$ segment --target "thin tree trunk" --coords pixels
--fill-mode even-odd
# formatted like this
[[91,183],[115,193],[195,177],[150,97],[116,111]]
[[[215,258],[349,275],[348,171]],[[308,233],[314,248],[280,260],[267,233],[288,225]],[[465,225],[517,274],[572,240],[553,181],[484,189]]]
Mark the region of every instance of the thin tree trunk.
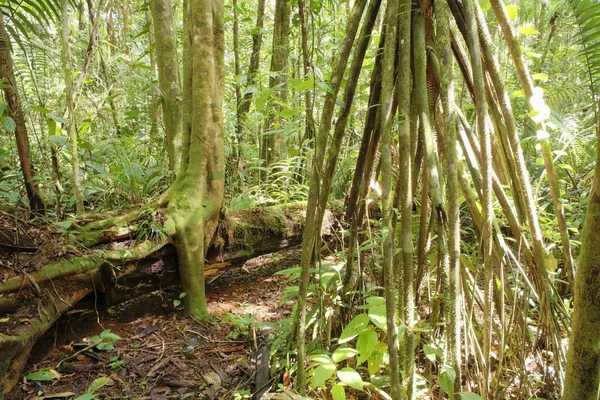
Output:
[[[265,0],[258,0],[257,9],[257,16],[256,25],[252,33],[252,51],[248,68],[247,79],[247,88],[251,88],[255,84],[256,78],[256,72],[258,71],[260,64],[260,54],[262,42],[265,7]],[[240,105],[238,103],[238,115],[236,127],[236,133],[239,140],[243,142],[244,121],[249,110],[253,94],[253,90],[247,90]]]
[[481,156],[482,192],[482,230],[481,253],[483,257],[484,271],[484,286],[485,290],[484,301],[483,360],[485,360],[484,375],[482,380],[483,386],[481,390],[483,399],[488,397],[490,374],[490,362],[492,323],[493,268],[492,261],[492,190],[491,137],[486,122],[487,115],[480,47],[478,38],[475,11],[475,7],[472,0],[463,1],[467,28],[467,42],[470,52],[470,59],[473,72],[473,79],[476,111],[477,115],[477,129],[480,140]]
[[3,17],[0,12],[0,78],[4,85],[4,94],[7,105],[7,115],[15,121],[15,129],[14,131],[20,164],[24,179],[25,187],[31,211],[36,213],[45,214],[45,209],[44,204],[40,195],[38,186],[35,182],[35,177],[31,159],[29,139],[19,95],[17,88],[12,62],[9,45],[9,41]]
[[297,372],[297,379],[298,391],[302,394],[306,394],[306,379],[305,372],[303,367],[306,355],[305,351],[306,309],[306,300],[310,278],[310,270],[316,262],[317,243],[320,233],[321,221],[317,218],[323,215],[319,209],[320,189],[322,184],[321,180],[325,172],[323,167],[335,102],[342,79],[366,3],[366,0],[359,0],[355,2],[351,18],[348,21],[345,37],[334,59],[330,84],[332,91],[327,93],[325,97],[319,130],[316,132],[315,154],[310,182],[306,220],[303,238],[301,262],[301,273],[299,287],[298,303],[294,317],[294,323],[297,328],[296,334],[297,344],[297,363],[300,367]]
[[413,398],[414,386],[414,337],[413,330],[415,322],[414,318],[415,308],[414,285],[413,239],[412,234],[412,208],[413,202],[412,177],[413,161],[411,155],[411,89],[412,85],[411,66],[411,51],[413,44],[411,40],[412,16],[410,0],[399,0],[398,11],[401,16],[398,32],[397,50],[398,64],[397,79],[398,127],[398,150],[400,158],[398,169],[398,178],[396,190],[399,197],[397,206],[400,213],[400,230],[398,236],[398,246],[401,251],[399,258],[402,264],[394,266],[396,277],[400,283],[400,305],[399,312],[400,320],[405,326],[404,334],[400,341],[400,358],[402,362],[402,387],[409,399]]
[[[271,76],[269,80],[269,88],[275,92],[280,102],[285,102],[287,97],[287,89],[284,87],[287,81],[286,70],[288,64],[290,24],[290,14],[291,8],[286,0],[276,0],[275,7],[271,64],[270,68]],[[267,133],[262,135],[261,152],[261,157],[267,167],[277,162],[284,156],[285,150],[282,133],[272,131],[279,130],[282,121],[279,115],[283,108],[278,104],[272,104],[269,108],[269,112],[265,126]],[[264,170],[261,170],[261,179],[266,177]]]
[[156,94],[156,90],[154,88],[154,83],[157,71],[155,51],[155,45],[154,28],[150,10],[148,7],[145,11],[146,22],[148,25],[149,57],[150,61],[150,67],[152,79],[151,109],[151,127],[149,135],[151,142],[155,141],[158,133],[159,114],[159,110],[157,106],[157,102],[158,98]]
[[381,156],[382,210],[383,254],[382,264],[384,279],[386,306],[387,332],[387,342],[389,357],[391,395],[392,399],[401,399],[401,385],[398,328],[397,324],[396,277],[394,269],[394,256],[395,242],[393,210],[393,202],[394,198],[392,182],[392,157],[394,114],[394,93],[396,53],[398,36],[398,21],[399,7],[398,0],[390,0],[387,5],[385,18],[386,32],[386,38],[384,49],[382,76],[381,122],[382,130],[380,150]]
[[445,0],[435,0],[434,4],[436,13],[438,54],[441,65],[441,101],[443,109],[443,133],[445,152],[444,167],[446,179],[446,206],[447,212],[449,265],[448,272],[449,283],[448,292],[444,294],[447,306],[446,353],[445,357],[455,370],[456,376],[454,386],[455,392],[461,392],[461,312],[462,306],[460,284],[460,230],[457,169],[458,168],[456,118],[454,109],[453,60],[450,39],[450,11]]
[[151,0],[151,7],[153,19],[154,35],[156,42],[156,57],[160,89],[164,96],[162,100],[163,116],[165,126],[167,150],[171,170],[178,174],[182,163],[181,154],[183,149],[182,130],[183,96],[181,86],[177,53],[177,46],[173,23],[172,5],[171,0]]
[[[571,252],[568,230],[563,206],[560,197],[558,182],[552,158],[552,150],[546,130],[545,123],[542,121],[535,124],[537,131],[545,166],[559,228],[563,253],[563,261],[569,283],[573,286],[575,278],[574,264]],[[530,102],[534,96],[534,86],[526,63],[524,59],[520,45],[516,40],[510,26],[504,5],[500,3],[496,0],[491,1],[492,7],[503,33],[511,55],[516,68],[517,73],[526,96]],[[553,25],[551,33],[553,32],[555,25]]]
[[77,137],[75,114],[75,110],[73,74],[73,67],[70,53],[69,38],[70,29],[69,26],[69,19],[68,0],[61,0],[62,29],[61,39],[62,49],[62,65],[66,89],[67,113],[68,117],[67,130],[71,145],[71,161],[73,173],[73,191],[75,198],[75,205],[76,213],[79,214],[84,211],[83,196],[81,189]]

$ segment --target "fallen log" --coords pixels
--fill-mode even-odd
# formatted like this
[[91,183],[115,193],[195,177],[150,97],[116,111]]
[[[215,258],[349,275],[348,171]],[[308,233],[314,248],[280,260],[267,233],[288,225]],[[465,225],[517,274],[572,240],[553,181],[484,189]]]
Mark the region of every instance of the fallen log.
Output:
[[[115,304],[135,296],[177,283],[178,279],[176,254],[177,238],[168,234],[138,241],[130,239],[97,249],[81,256],[60,261],[34,272],[13,277],[0,284],[0,399],[14,387],[21,374],[33,345],[60,317],[91,292],[108,304]],[[259,255],[283,249],[300,243],[304,221],[304,208],[301,204],[234,211],[223,215],[206,257],[207,263],[206,276]],[[331,213],[327,213],[323,231],[324,236],[332,232],[334,219]],[[102,223],[95,224],[114,232],[114,228]],[[132,218],[116,218],[117,221],[125,221],[130,226]],[[106,238],[101,232],[92,236],[96,238]],[[147,212],[137,214],[148,216]]]

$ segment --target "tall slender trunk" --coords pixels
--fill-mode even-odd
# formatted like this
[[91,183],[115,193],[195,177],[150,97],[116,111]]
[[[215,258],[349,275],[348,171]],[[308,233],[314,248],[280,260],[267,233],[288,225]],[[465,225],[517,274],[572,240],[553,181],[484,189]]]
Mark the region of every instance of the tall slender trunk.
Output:
[[146,22],[148,25],[148,35],[150,67],[152,79],[151,109],[151,127],[149,135],[152,142],[156,139],[158,131],[159,115],[159,110],[157,106],[158,97],[154,88],[154,83],[157,71],[155,51],[155,42],[153,22],[150,10],[146,8],[145,13]]
[[2,13],[0,13],[0,78],[4,85],[4,94],[7,105],[7,115],[15,121],[15,128],[14,132],[16,141],[21,170],[23,174],[26,192],[29,202],[29,206],[32,212],[44,214],[45,212],[44,204],[40,195],[38,186],[35,181],[35,177],[31,159],[29,139],[19,95],[17,88],[10,51],[9,39],[7,33]]
[[[269,80],[269,88],[275,91],[280,102],[285,102],[287,97],[287,90],[285,86],[287,79],[286,70],[288,62],[289,48],[290,20],[290,14],[291,8],[286,0],[276,0],[275,8],[271,64],[270,68],[271,76]],[[277,104],[273,104],[269,109],[269,113],[265,127],[268,131],[262,136],[261,147],[261,159],[265,161],[265,166],[269,166],[284,157],[285,151],[283,136],[280,132],[277,132],[280,128],[282,122],[279,114],[283,109],[281,105]],[[261,178],[265,177],[264,170],[261,170]]]
[[[256,13],[257,17],[256,24],[252,32],[252,51],[248,68],[247,79],[247,87],[250,88],[256,83],[256,74],[260,65],[260,55],[262,44],[262,42],[265,8],[265,0],[258,0]],[[238,138],[243,141],[244,124],[246,116],[250,108],[250,104],[253,96],[253,90],[248,90],[244,95],[242,102],[238,106],[236,129],[236,133]]]
[[393,104],[394,100],[395,67],[398,33],[398,21],[399,7],[398,0],[390,0],[387,5],[385,18],[384,22],[386,26],[386,38],[384,48],[382,75],[381,122],[382,130],[380,147],[381,157],[382,213],[383,251],[383,259],[382,264],[384,279],[386,306],[387,332],[387,344],[389,356],[391,387],[391,398],[396,399],[401,399],[401,377],[399,351],[398,326],[396,320],[397,307],[396,294],[396,275],[394,271],[394,249],[395,235],[393,214],[394,200],[392,181],[392,157],[394,114]]
[[299,367],[297,373],[297,382],[298,390],[303,395],[306,391],[306,378],[303,366],[306,355],[305,351],[306,309],[306,299],[310,278],[310,269],[314,266],[317,256],[317,242],[319,237],[323,214],[319,209],[321,196],[320,192],[322,183],[321,179],[325,174],[323,167],[332,121],[335,100],[339,91],[342,78],[367,0],[357,0],[354,5],[351,17],[348,21],[345,37],[334,58],[330,84],[332,91],[327,93],[324,102],[320,126],[316,136],[315,149],[315,154],[310,182],[306,220],[303,236],[301,263],[301,273],[299,287],[298,303],[294,319],[294,323],[297,328],[296,334],[298,355],[297,360]]
[[173,23],[172,5],[171,0],[151,0],[151,6],[153,18],[154,34],[156,42],[156,59],[158,68],[159,86],[163,94],[162,105],[166,137],[167,151],[169,159],[169,166],[173,172],[178,173],[181,166],[181,153],[183,144],[182,137],[182,125],[183,101],[177,53],[177,46]]
[[69,24],[69,8],[68,0],[61,0],[62,31],[61,35],[62,53],[62,65],[65,82],[68,120],[67,125],[67,130],[71,145],[71,159],[73,174],[73,191],[75,198],[75,205],[76,213],[79,214],[84,211],[83,196],[81,188],[76,125],[75,114],[75,109],[73,73],[73,67],[70,53],[69,38],[70,29]]
[[493,283],[492,230],[492,177],[491,136],[487,126],[487,112],[480,47],[478,38],[475,11],[473,0],[463,1],[467,28],[467,43],[469,47],[471,64],[473,72],[473,80],[477,121],[477,131],[480,139],[481,159],[482,191],[482,233],[481,254],[483,258],[484,270],[484,286],[485,290],[484,303],[484,321],[483,354],[485,361],[482,392],[482,397],[486,399],[488,395],[490,376],[490,361],[492,326],[492,307]]

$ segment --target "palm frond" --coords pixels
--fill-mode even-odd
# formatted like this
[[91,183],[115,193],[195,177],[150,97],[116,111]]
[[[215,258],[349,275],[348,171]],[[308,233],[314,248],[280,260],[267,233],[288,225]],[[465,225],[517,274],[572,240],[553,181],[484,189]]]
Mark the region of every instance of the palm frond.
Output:
[[579,42],[582,46],[582,53],[585,58],[586,64],[592,85],[596,87],[600,84],[600,0],[568,0],[572,9],[579,28],[580,34]]

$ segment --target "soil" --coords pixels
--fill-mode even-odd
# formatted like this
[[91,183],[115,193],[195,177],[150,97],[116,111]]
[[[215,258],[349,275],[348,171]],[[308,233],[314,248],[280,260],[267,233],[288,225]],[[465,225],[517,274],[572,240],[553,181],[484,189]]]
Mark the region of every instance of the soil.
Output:
[[[6,395],[5,399],[92,399],[94,394],[103,399],[249,399],[253,389],[255,368],[253,361],[259,347],[279,333],[261,323],[275,323],[291,316],[292,302],[281,304],[282,291],[289,285],[288,276],[273,273],[299,264],[299,247],[247,260],[243,266],[221,269],[207,277],[207,298],[212,320],[203,322],[184,316],[181,304],[181,288],[173,287],[150,293],[113,307],[102,306],[93,295],[61,318],[33,348],[24,376],[12,392]],[[0,279],[5,280],[27,267],[33,269],[57,257],[56,250],[66,248],[60,235],[0,211],[0,229],[4,234],[0,239]],[[33,380],[35,372],[45,371],[48,380]],[[94,347],[103,337],[104,343]],[[100,388],[93,391],[94,383]]]

